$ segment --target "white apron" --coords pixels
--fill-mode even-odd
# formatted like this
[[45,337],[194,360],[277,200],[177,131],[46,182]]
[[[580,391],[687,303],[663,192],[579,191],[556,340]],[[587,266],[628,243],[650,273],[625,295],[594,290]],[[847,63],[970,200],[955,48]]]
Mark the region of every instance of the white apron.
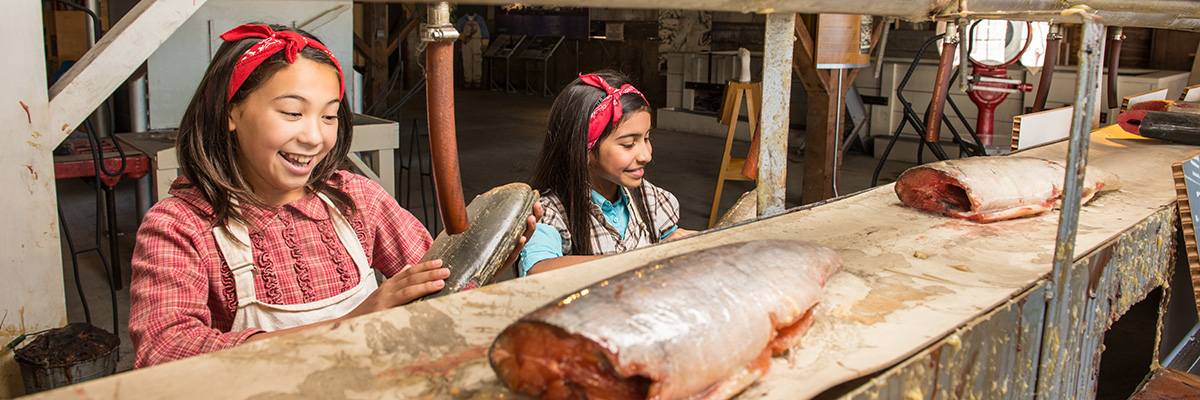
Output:
[[368,264],[365,251],[348,221],[324,194],[317,194],[324,202],[338,237],[358,268],[361,280],[358,285],[342,293],[315,302],[286,305],[267,304],[256,299],[254,277],[255,269],[248,231],[245,225],[230,218],[227,228],[213,228],[218,248],[223,255],[233,274],[238,298],[238,305],[231,331],[241,331],[254,328],[275,331],[337,318],[347,314],[363,302],[378,287],[374,270]]

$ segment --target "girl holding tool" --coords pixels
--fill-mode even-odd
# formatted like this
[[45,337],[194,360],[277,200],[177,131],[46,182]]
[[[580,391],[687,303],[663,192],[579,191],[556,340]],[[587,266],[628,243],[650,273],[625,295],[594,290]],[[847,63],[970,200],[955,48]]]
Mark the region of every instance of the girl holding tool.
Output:
[[[433,242],[427,230],[378,185],[365,177],[337,169],[347,155],[352,139],[351,112],[346,99],[342,70],[331,52],[311,34],[284,26],[242,25],[220,36],[225,40],[210,64],[182,120],[176,145],[183,173],[169,192],[174,196],[159,202],[147,213],[140,228],[132,263],[130,334],[136,349],[135,367],[143,367],[231,347],[401,305],[442,288],[449,271],[437,260],[416,264]],[[527,235],[533,233],[534,216],[527,221]],[[513,260],[526,238],[521,239],[509,260]],[[377,285],[376,270],[387,279]]]
[[566,86],[552,105],[546,136],[538,159],[535,164],[531,186],[542,193],[539,203],[544,211],[530,240],[522,252],[519,266],[521,275],[552,270],[602,256],[630,250],[695,233],[678,227],[679,203],[672,194],[644,180],[645,167],[652,159],[650,108],[646,100],[625,75],[612,71],[601,71],[593,74],[584,75]]

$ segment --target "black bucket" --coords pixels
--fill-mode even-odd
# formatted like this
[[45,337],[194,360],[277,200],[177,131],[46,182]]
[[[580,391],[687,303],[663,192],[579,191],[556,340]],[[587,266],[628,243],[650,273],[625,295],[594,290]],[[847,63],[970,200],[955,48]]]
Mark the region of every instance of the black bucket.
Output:
[[14,358],[19,364],[25,388],[26,394],[32,394],[110,375],[116,372],[118,359],[120,338],[115,335],[86,323],[74,323],[62,328],[52,329],[41,334],[24,346],[14,350]]

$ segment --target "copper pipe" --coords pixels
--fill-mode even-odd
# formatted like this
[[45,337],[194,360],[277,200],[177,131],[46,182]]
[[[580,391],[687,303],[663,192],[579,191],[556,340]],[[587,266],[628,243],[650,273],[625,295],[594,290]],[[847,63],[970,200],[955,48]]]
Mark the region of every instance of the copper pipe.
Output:
[[1040,77],[1032,109],[1033,112],[1039,112],[1044,110],[1055,67],[1057,61],[1061,36],[1059,33],[1059,24],[1051,25],[1050,31],[1046,40],[1046,50]]
[[1106,47],[1107,55],[1107,86],[1106,90],[1107,100],[1107,108],[1112,109],[1120,106],[1119,100],[1117,94],[1118,71],[1121,46],[1123,41],[1123,29],[1120,27],[1113,27],[1113,33],[1109,39],[1109,43]]
[[447,233],[456,234],[466,231],[469,226],[462,188],[457,152],[453,87],[453,42],[429,42],[426,47],[427,57],[427,93],[428,115],[433,172],[441,214]]
[[925,141],[931,143],[938,142],[940,138],[940,132],[944,111],[952,74],[953,62],[956,52],[958,43],[954,41],[951,29],[947,29],[947,34],[943,39],[943,48],[935,80],[936,84],[930,104],[926,122],[927,126]]

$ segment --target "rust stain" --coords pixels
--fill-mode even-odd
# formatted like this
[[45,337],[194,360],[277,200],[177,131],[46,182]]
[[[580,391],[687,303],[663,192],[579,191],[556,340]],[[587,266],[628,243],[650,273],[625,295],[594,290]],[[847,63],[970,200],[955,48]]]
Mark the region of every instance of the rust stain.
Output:
[[29,171],[35,180],[38,179],[39,175],[38,174],[33,168],[31,165],[25,165],[23,164]]
[[27,141],[25,142],[31,146],[31,147],[35,147],[35,149],[38,145],[38,144],[32,141]]
[[69,124],[65,123],[64,123],[61,128],[62,131],[67,131],[69,127]]
[[[473,345],[461,351],[445,353],[440,357],[432,359],[426,354],[420,355],[413,366],[405,367],[400,370],[404,373],[422,375],[430,377],[445,377],[465,365],[483,361],[486,350],[483,345]],[[389,372],[394,373],[394,370]]]
[[40,136],[42,136],[39,132],[35,131],[33,131],[32,134],[33,137],[36,138],[40,138]]
[[22,102],[24,101],[19,101],[19,103],[24,110],[27,116],[28,124],[32,124],[31,114],[30,113],[28,105]]

